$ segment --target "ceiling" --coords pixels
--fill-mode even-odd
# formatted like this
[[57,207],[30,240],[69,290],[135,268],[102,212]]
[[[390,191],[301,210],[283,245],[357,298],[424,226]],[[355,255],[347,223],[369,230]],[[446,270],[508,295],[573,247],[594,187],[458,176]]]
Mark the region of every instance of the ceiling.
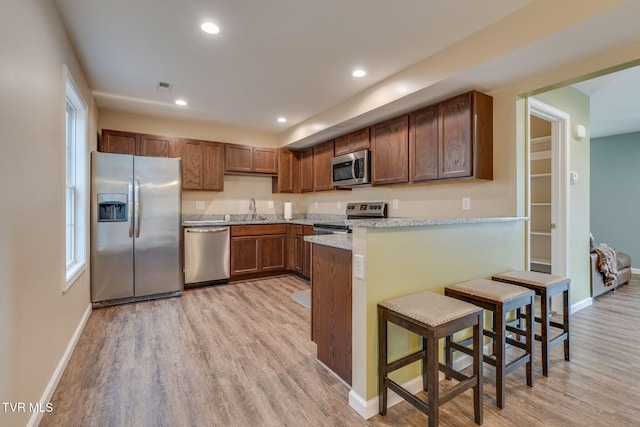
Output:
[[[267,1],[209,0],[54,0],[99,107],[104,109],[224,123],[281,133],[356,95],[529,4],[533,0],[409,0],[393,1],[353,0],[271,0]],[[536,42],[460,75],[445,87],[453,92],[464,86],[493,88],[499,80],[508,81],[589,53],[595,49],[606,49],[614,43],[623,43],[640,35],[633,13],[640,12],[640,2],[633,2],[598,21],[603,32],[590,30],[586,24]],[[624,106],[613,94],[633,79],[625,76],[621,83],[583,83],[576,86],[593,97],[592,110],[614,115],[613,107]],[[203,21],[213,21],[222,28],[218,35],[207,35],[199,29]],[[362,67],[369,73],[360,79],[350,76],[353,70]],[[172,83],[170,91],[157,91],[158,82]],[[189,104],[182,108],[173,103],[179,97]],[[607,33],[607,29],[626,28],[618,33]],[[286,124],[275,121],[280,116],[288,118]],[[568,56],[567,45],[570,41],[573,52]],[[592,137],[597,132],[593,122]],[[630,26],[621,25],[626,18]],[[625,112],[631,114],[627,104]]]

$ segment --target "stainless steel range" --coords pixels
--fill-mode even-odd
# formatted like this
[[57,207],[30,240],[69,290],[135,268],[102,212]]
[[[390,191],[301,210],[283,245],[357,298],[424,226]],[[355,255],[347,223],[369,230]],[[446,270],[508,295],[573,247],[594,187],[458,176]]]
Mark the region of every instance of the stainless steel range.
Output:
[[[347,219],[378,218],[387,218],[387,202],[352,202],[347,204],[346,211]],[[343,220],[338,222],[334,222],[314,223],[314,230],[316,235],[331,234],[344,234],[352,232],[350,228]]]

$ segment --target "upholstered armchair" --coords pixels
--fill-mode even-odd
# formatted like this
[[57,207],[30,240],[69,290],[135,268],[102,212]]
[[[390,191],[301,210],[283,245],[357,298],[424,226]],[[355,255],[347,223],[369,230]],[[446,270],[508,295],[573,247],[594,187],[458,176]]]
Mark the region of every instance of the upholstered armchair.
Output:
[[597,247],[594,241],[593,235],[590,235],[591,257],[591,293],[592,297],[596,297],[608,291],[628,283],[631,278],[631,260],[629,255],[623,252],[614,249],[616,258],[617,272],[617,276],[611,285],[606,285],[606,279],[599,269],[599,256]]

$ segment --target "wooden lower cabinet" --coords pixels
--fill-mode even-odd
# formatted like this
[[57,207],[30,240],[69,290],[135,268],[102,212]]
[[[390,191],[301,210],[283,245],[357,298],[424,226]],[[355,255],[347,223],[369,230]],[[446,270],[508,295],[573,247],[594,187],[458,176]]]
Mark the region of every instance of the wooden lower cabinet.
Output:
[[304,236],[313,235],[315,234],[313,226],[307,225],[292,224],[290,233],[289,244],[291,245],[290,254],[292,261],[289,263],[288,268],[304,278],[309,280],[311,273],[311,243],[304,241]]
[[286,271],[286,224],[269,224],[267,225],[248,225],[232,226],[230,246],[231,252],[231,280],[239,280],[252,277],[258,277]]
[[352,251],[316,244],[312,244],[311,313],[311,339],[317,346],[317,358],[347,383],[351,386],[352,376],[352,283],[351,279],[352,263]]

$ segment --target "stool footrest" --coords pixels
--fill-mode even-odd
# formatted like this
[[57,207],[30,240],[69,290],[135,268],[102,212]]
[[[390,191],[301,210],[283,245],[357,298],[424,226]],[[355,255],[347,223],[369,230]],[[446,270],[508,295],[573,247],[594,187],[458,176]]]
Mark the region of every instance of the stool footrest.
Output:
[[426,350],[422,350],[403,357],[395,361],[391,362],[387,364],[387,372],[391,372],[403,367],[407,365],[422,359],[426,357]]
[[429,415],[429,407],[425,402],[414,395],[389,378],[385,378],[385,386],[392,390],[399,395],[405,400],[424,413]]

